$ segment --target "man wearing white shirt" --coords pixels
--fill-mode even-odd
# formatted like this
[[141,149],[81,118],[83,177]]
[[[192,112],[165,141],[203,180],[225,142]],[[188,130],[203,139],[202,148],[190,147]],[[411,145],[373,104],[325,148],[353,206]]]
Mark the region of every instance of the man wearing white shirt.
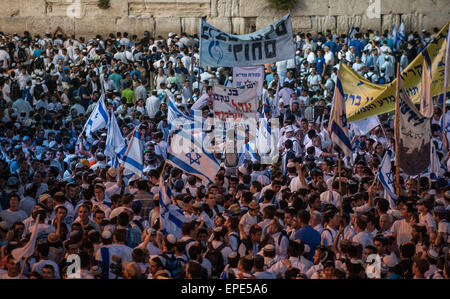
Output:
[[160,106],[160,101],[158,97],[157,96],[157,90],[153,90],[152,92],[152,96],[149,97],[146,102],[146,111],[150,118],[154,118],[156,114],[159,110]]
[[345,58],[347,62],[354,63],[356,58],[355,53],[355,49],[352,45],[346,53],[346,54]]

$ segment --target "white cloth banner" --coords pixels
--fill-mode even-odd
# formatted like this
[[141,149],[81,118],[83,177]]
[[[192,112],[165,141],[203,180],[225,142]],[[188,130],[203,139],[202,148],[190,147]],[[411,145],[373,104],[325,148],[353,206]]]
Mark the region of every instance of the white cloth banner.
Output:
[[379,121],[378,116],[374,116],[369,118],[363,119],[353,122],[350,123],[351,128],[354,132],[356,134],[361,135],[365,135],[369,133],[372,129],[380,125]]
[[276,22],[260,30],[250,34],[244,35],[232,35],[222,31],[214,27],[202,20],[201,27],[200,56],[200,64],[203,66],[220,67],[227,67],[257,65],[262,65],[279,61],[291,59],[295,57],[295,46],[293,42],[292,23],[289,13],[282,18]]
[[257,84],[250,84],[237,88],[232,88],[219,85],[213,85],[213,101],[214,113],[217,118],[223,121],[230,117],[234,119],[241,119],[255,117],[258,108],[257,97]]
[[264,66],[247,66],[243,67],[233,67],[233,87],[241,87],[255,82],[258,84],[257,93],[258,97],[262,96],[263,89],[264,75]]

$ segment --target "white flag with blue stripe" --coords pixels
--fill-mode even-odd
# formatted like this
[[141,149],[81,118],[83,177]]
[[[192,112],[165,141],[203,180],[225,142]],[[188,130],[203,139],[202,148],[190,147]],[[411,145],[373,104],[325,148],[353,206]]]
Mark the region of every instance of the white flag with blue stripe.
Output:
[[268,119],[266,117],[264,111],[263,111],[260,118],[259,123],[259,128],[257,138],[257,150],[260,155],[263,154],[268,154],[271,150],[271,133]]
[[92,112],[90,116],[83,129],[83,132],[86,132],[86,137],[91,138],[94,132],[103,128],[107,127],[109,120],[109,114],[106,107],[104,100],[104,96],[102,95],[98,101],[96,106]]
[[182,126],[186,123],[189,123],[194,121],[194,119],[191,115],[187,115],[179,110],[179,109],[175,104],[171,98],[169,98],[168,107],[168,112],[167,116],[168,126],[170,132],[177,129]]
[[389,149],[387,150],[378,170],[378,178],[385,190],[388,194],[393,200],[397,200],[397,195],[395,194],[394,179],[391,162],[392,158],[392,151]]
[[205,151],[201,138],[201,135],[194,133],[192,126],[187,124],[181,129],[176,132],[172,140],[166,162],[182,170],[187,173],[194,175],[202,179],[204,183],[213,182],[216,175],[220,168],[220,165],[213,155]]
[[405,38],[405,26],[403,21],[402,20],[401,24],[398,29],[395,36],[394,48],[395,50],[399,50],[400,48],[400,44]]
[[110,158],[113,167],[117,168],[120,160],[122,159],[127,149],[126,140],[122,135],[121,131],[118,125],[114,112],[112,112],[110,118],[108,126],[108,130],[105,149],[105,155]]
[[347,42],[348,46],[352,40],[353,41],[355,38],[355,36],[357,32],[355,28],[355,27],[352,26],[349,31],[348,36],[348,44]]
[[125,169],[133,173],[139,177],[142,177],[143,171],[143,146],[141,140],[140,133],[135,129],[131,138],[130,142],[128,146],[125,154],[123,157],[122,162]]
[[333,105],[333,111],[330,124],[329,125],[332,142],[340,147],[340,148],[344,153],[346,157],[352,158],[352,148],[349,136],[348,129],[348,125],[346,117],[346,108],[345,104],[344,95],[340,78],[340,72],[338,72],[334,94]]
[[162,224],[163,229],[162,231],[164,235],[173,234],[177,238],[182,238],[181,229],[182,225],[186,220],[184,214],[179,207],[171,203],[171,190],[166,185],[162,179],[161,175],[160,184],[159,198],[160,208],[160,216]]

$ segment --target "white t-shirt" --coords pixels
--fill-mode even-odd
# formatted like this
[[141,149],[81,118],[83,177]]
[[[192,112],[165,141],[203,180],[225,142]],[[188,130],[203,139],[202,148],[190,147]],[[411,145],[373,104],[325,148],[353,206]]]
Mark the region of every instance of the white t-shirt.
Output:
[[410,224],[404,219],[400,220],[398,220],[393,223],[392,228],[392,233],[396,235],[397,243],[398,244],[399,248],[402,243],[411,241],[412,237],[412,228]]
[[242,225],[244,232],[247,235],[249,235],[249,231],[251,227],[252,226],[256,224],[257,224],[257,217],[255,216],[251,216],[247,211],[247,213],[243,215],[239,223]]

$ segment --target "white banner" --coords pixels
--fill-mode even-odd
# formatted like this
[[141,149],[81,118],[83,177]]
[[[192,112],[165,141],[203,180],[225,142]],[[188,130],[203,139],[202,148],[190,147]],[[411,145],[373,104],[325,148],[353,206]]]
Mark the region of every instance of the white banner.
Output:
[[253,33],[245,35],[232,35],[222,31],[214,27],[202,20],[201,27],[200,56],[200,62],[201,66],[221,67],[243,66],[254,65],[261,65],[294,58],[295,54],[295,47],[293,40],[292,25],[290,15],[288,14],[281,19],[271,25]]
[[233,67],[233,83],[234,87],[241,87],[253,83],[258,83],[257,94],[258,97],[262,96],[263,89],[264,75],[264,66],[247,66],[243,67]]
[[234,119],[241,119],[255,117],[258,108],[257,97],[257,83],[253,83],[237,88],[226,87],[222,85],[213,85],[213,101],[214,113],[216,117],[223,121],[230,117]]

